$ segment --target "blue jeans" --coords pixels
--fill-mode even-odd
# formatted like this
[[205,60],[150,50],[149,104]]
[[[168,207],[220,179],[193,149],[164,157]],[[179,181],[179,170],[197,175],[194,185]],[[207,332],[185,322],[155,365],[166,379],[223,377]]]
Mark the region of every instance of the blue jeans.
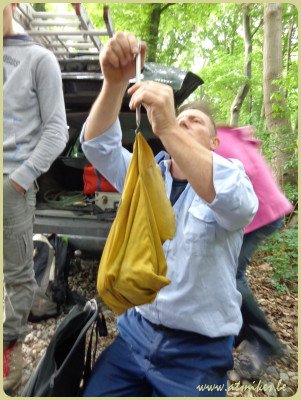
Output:
[[282,218],[245,235],[242,246],[239,258],[238,269],[236,278],[237,282],[237,288],[240,292],[242,296],[242,305],[241,309],[243,320],[243,325],[238,337],[236,339],[236,346],[244,340],[246,340],[252,345],[258,356],[263,359],[271,355],[279,355],[282,351],[282,345],[270,327],[264,313],[260,308],[248,284],[245,274],[247,267],[250,263],[253,255],[262,241],[279,229],[280,229],[283,223]]
[[184,396],[197,397],[214,397],[226,395],[227,379],[227,371],[233,367],[232,351],[233,347],[233,337],[210,338],[191,332],[175,330],[152,324],[133,309],[132,309],[119,318],[118,325],[120,333],[114,342],[100,356],[93,370],[92,375],[85,389],[83,397],[180,397]]

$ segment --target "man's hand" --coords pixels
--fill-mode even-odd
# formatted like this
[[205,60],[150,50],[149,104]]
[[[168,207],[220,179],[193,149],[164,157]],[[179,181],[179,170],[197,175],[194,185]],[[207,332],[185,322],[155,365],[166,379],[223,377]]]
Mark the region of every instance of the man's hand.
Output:
[[19,192],[24,194],[25,193],[25,189],[20,185],[16,182],[14,180],[10,179],[11,185]]
[[137,108],[141,103],[145,108],[154,134],[160,137],[167,135],[172,132],[173,128],[178,128],[175,112],[173,92],[171,87],[167,85],[151,81],[144,81],[146,82],[137,83],[128,90],[128,94],[132,96],[129,106],[132,110]]
[[[133,34],[125,32],[118,32],[108,42],[105,46],[100,56],[100,61],[102,72],[104,76],[104,82],[100,93],[93,105],[89,115],[85,129],[84,138],[85,141],[90,140],[99,136],[109,129],[116,120],[120,110],[124,94],[130,79],[134,77],[136,72],[136,62],[135,57],[138,51],[138,41]],[[141,41],[141,66],[143,69],[146,50],[146,44]]]
[[[136,38],[133,34],[126,32],[117,32],[107,43],[100,55],[100,61],[101,69],[105,79],[105,81],[111,85],[123,83],[123,84],[127,84],[129,80],[135,76],[136,70],[135,57],[138,51],[138,42]],[[143,69],[146,50],[146,44],[141,41],[141,66]]]

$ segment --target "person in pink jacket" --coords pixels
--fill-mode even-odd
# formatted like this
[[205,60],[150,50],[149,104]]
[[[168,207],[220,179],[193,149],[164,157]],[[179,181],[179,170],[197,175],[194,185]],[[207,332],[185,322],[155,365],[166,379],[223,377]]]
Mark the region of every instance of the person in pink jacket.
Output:
[[242,295],[242,306],[243,326],[237,339],[236,344],[238,348],[238,361],[236,369],[240,376],[249,379],[258,377],[264,362],[271,356],[279,356],[283,354],[283,346],[270,327],[264,314],[260,308],[248,284],[245,273],[254,253],[263,240],[281,227],[283,223],[283,217],[292,212],[293,208],[291,204],[281,191],[270,168],[259,150],[261,142],[254,135],[254,128],[250,126],[236,128],[224,127],[218,127],[218,134],[220,141],[220,145],[215,152],[226,158],[232,158],[240,160],[243,164],[246,172],[253,185],[254,190],[259,200],[259,208],[253,220],[244,230],[244,238],[238,262],[237,278],[237,287]]

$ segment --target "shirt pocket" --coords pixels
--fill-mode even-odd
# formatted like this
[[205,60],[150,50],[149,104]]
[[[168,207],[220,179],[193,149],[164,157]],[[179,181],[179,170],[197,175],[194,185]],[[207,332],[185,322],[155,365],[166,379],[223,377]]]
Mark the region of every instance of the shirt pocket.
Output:
[[215,244],[215,239],[216,223],[213,212],[206,204],[199,202],[194,202],[191,206],[188,211],[187,223],[184,231],[186,247],[190,255],[206,256],[212,254],[214,250]]

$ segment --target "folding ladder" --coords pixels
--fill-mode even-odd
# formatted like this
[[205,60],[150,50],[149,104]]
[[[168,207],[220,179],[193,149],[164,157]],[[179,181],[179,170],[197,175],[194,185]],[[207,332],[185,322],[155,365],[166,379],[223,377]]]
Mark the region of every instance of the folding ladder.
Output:
[[104,5],[103,12],[103,17],[105,29],[99,30],[95,29],[85,9],[81,3],[72,3],[73,11],[64,13],[54,12],[36,12],[29,3],[18,3],[14,14],[14,18],[23,28],[27,34],[53,52],[59,60],[72,58],[82,54],[92,56],[97,56],[102,46],[100,38],[105,36],[112,37],[114,33],[114,30],[110,15],[108,6]]

